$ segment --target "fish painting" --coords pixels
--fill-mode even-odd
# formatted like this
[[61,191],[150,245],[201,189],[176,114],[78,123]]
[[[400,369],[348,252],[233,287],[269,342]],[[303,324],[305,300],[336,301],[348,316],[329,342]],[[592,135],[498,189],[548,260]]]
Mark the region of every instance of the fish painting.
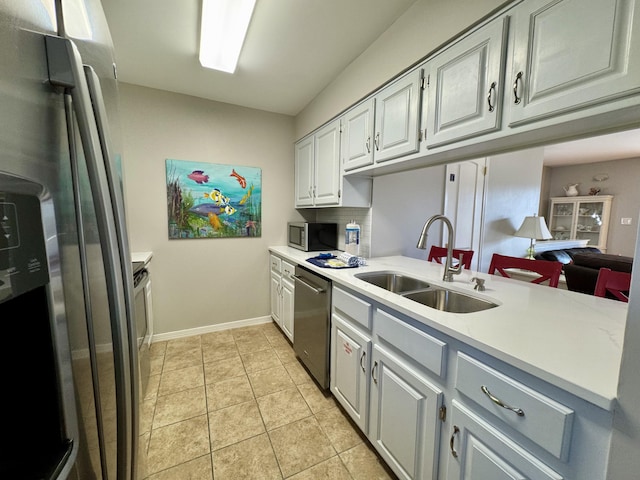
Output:
[[262,233],[262,172],[260,168],[243,165],[220,164],[207,162],[184,161],[168,158],[166,162],[166,182],[168,225],[168,239],[260,237]]
[[234,168],[233,170],[232,168],[232,173],[229,175],[236,178],[242,188],[246,188],[247,183],[245,178],[237,173]]
[[192,180],[199,184],[202,184],[208,182],[209,178],[209,176],[204,174],[204,170],[193,170],[192,173],[188,174],[187,177]]

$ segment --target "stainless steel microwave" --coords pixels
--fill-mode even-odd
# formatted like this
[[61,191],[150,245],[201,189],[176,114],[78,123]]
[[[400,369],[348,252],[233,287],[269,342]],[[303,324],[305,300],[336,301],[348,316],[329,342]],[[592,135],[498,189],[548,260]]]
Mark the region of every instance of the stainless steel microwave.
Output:
[[288,225],[288,246],[305,251],[312,251],[335,250],[337,249],[338,240],[337,223],[299,222],[290,222]]

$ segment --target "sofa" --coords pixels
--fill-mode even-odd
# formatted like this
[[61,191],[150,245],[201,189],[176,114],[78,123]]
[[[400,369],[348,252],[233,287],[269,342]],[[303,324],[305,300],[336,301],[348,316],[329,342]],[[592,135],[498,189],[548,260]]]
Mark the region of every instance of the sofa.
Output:
[[630,273],[632,270],[633,258],[619,255],[605,254],[595,247],[584,247],[580,248],[575,248],[559,250],[552,250],[539,253],[535,257],[536,259],[560,261],[563,265],[563,270],[568,290],[593,295],[600,267],[601,268],[606,267],[612,270]]
[[595,247],[578,247],[576,248],[571,248],[551,250],[540,252],[535,255],[535,259],[541,260],[558,261],[565,265],[572,263],[575,255],[590,253],[602,254],[601,250]]

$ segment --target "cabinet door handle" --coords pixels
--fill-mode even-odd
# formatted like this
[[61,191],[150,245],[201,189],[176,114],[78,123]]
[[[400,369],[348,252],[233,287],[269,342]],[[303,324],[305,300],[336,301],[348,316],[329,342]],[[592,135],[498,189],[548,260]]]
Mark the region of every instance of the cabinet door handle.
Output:
[[374,144],[377,152],[378,150],[379,152],[379,140],[380,132],[376,133],[374,140]]
[[369,135],[366,141],[366,145],[367,153],[371,153],[370,144],[371,138]]
[[377,371],[378,362],[374,360],[374,364],[372,368],[371,375],[374,382],[376,385],[378,382],[378,381],[375,375],[376,369]]
[[492,102],[493,95],[495,94],[496,84],[496,82],[492,82],[488,92],[487,99],[489,110],[489,112],[493,112],[495,109],[495,107]]
[[363,364],[363,362],[366,356],[366,351],[363,351],[361,356],[360,359],[360,365],[363,372],[366,372],[366,370]]
[[514,81],[513,87],[514,99],[514,103],[517,104],[521,103],[521,98],[518,94],[518,87],[521,82],[523,76],[523,72],[521,71],[519,72],[518,72]]
[[499,406],[515,413],[519,416],[524,416],[525,414],[523,410],[519,408],[511,406],[505,403],[501,400],[493,395],[491,393],[486,386],[482,385],[481,390],[484,394],[488,396],[490,400]]
[[453,457],[456,458],[458,457],[458,454],[454,447],[455,439],[456,435],[460,432],[459,428],[455,425],[453,427],[453,432],[450,438],[450,450]]

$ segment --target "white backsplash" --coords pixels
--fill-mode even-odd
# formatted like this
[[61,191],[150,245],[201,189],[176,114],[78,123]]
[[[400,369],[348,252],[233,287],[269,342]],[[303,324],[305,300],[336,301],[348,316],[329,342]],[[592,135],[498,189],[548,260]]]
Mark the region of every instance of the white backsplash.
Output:
[[354,208],[342,207],[340,208],[327,208],[317,209],[316,214],[316,222],[334,222],[338,224],[338,249],[345,250],[345,233],[346,225],[352,221],[360,225],[361,230],[360,235],[360,256],[368,258],[370,254],[371,236],[371,208]]

